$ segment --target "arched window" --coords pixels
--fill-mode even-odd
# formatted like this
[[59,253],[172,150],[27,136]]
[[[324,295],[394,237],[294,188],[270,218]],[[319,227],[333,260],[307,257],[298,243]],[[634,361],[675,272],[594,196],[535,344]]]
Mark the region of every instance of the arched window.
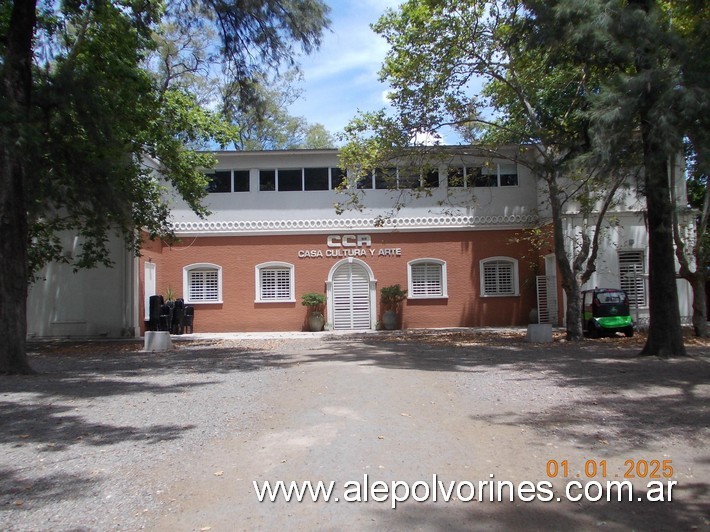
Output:
[[422,298],[448,298],[447,287],[446,262],[439,259],[425,258],[408,261],[408,297],[413,299]]
[[257,265],[255,270],[256,302],[295,302],[294,275],[294,268],[293,264],[278,262],[270,262]]
[[515,296],[519,295],[518,271],[518,260],[508,257],[492,257],[480,261],[481,280],[480,281],[480,292],[482,296]]
[[183,269],[183,291],[185,302],[190,304],[209,303],[222,303],[222,269],[219,265],[204,263],[187,265]]

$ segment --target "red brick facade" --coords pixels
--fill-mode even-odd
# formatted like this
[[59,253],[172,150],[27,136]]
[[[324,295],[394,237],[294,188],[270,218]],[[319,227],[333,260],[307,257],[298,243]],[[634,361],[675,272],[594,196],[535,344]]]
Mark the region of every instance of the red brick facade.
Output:
[[[534,272],[526,257],[532,256],[525,243],[512,243],[512,238],[519,230],[478,230],[467,231],[369,233],[360,231],[354,235],[368,234],[372,245],[360,247],[328,247],[326,234],[301,234],[270,236],[212,236],[184,237],[176,245],[149,244],[144,247],[140,265],[141,279],[141,317],[143,312],[144,293],[143,266],[146,261],[154,262],[157,272],[157,293],[164,295],[169,287],[176,293],[176,297],[183,297],[183,268],[195,263],[208,263],[222,267],[222,302],[217,304],[195,304],[194,332],[282,331],[307,330],[307,309],[301,305],[300,295],[312,291],[326,293],[326,282],[332,267],[345,258],[345,253],[357,253],[356,257],[369,265],[377,282],[377,295],[380,287],[398,283],[405,289],[408,285],[408,262],[417,259],[430,258],[446,262],[448,298],[408,299],[402,307],[402,328],[527,325],[530,310],[536,306]],[[274,261],[294,265],[295,302],[256,303],[256,265]],[[481,297],[480,261],[493,257],[509,257],[518,261],[518,277],[519,295]],[[378,296],[373,303],[380,320],[382,311]]]

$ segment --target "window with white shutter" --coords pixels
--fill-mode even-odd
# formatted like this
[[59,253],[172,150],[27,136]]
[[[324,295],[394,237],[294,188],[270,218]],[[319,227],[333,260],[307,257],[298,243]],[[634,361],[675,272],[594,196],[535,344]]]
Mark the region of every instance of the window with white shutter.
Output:
[[185,296],[186,303],[222,303],[222,267],[212,264],[191,264],[183,268],[183,292]]
[[292,264],[284,263],[265,263],[256,266],[256,286],[257,290],[256,297],[256,302],[290,302],[294,301],[294,268]]
[[618,256],[620,283],[620,288],[627,293],[631,306],[646,306],[646,292],[644,252],[641,250],[627,250],[625,251],[618,251]]
[[506,257],[494,257],[481,261],[481,296],[510,296],[519,295],[518,276],[518,264],[517,260]]
[[442,298],[447,297],[446,262],[438,259],[417,259],[408,263],[409,275],[408,297],[413,299],[420,298]]

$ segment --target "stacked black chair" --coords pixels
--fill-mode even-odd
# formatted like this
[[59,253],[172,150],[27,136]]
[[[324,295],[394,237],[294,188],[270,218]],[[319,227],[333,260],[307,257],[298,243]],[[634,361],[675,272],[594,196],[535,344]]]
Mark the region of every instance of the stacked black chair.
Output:
[[164,304],[163,295],[154,295],[149,297],[149,313],[148,330],[153,331],[159,330],[160,326],[161,311]]
[[173,301],[169,301],[163,305],[162,304],[161,311],[159,329],[161,331],[170,331],[171,329],[173,309]]
[[189,328],[189,333],[193,333],[194,311],[194,307],[190,305],[185,305],[184,309],[183,318],[183,329],[186,334]]
[[183,334],[184,322],[184,312],[185,308],[184,301],[181,297],[175,300],[173,309],[171,325],[171,333],[179,335]]

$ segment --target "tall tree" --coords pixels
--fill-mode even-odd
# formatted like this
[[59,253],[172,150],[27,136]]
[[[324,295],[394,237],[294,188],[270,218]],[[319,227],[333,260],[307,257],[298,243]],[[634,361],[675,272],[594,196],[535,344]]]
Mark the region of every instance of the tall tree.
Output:
[[235,144],[236,148],[242,150],[267,150],[313,148],[331,148],[335,146],[335,138],[320,124],[310,124],[305,118],[291,115],[287,108],[300,97],[302,92],[296,86],[302,77],[298,69],[292,69],[284,74],[259,81],[248,105],[244,102],[238,87],[228,83],[220,86],[223,115],[239,130]]
[[[156,171],[168,180],[198,214],[206,214],[200,202],[205,193],[205,178],[197,169],[214,164],[212,157],[191,149],[193,145],[212,141],[225,146],[234,136],[233,128],[199,105],[198,97],[179,85],[161,86],[144,68],[146,52],[154,47],[152,34],[165,7],[158,2],[137,0],[43,3],[40,10],[34,0],[16,0],[0,4],[0,24],[0,227],[4,232],[0,261],[0,333],[4,337],[0,353],[0,374],[31,372],[25,352],[27,284],[32,272],[48,260],[64,260],[56,233],[70,228],[82,237],[82,251],[73,264],[78,268],[111,262],[106,245],[113,231],[124,236],[130,246],[137,247],[136,233],[143,228],[152,237],[169,231],[169,212]],[[322,30],[327,24],[327,7],[318,0],[188,0],[170,3],[167,11],[184,9],[178,23],[196,27],[214,27],[222,42],[220,53],[224,70],[241,85],[245,99],[254,86],[251,80],[284,63],[293,64],[297,46],[308,53],[319,45]]]
[[[346,163],[357,164],[368,158],[392,156],[392,151],[416,143],[416,132],[440,132],[448,126],[465,132],[466,139],[487,145],[488,155],[511,158],[545,180],[549,195],[555,253],[567,301],[566,325],[568,340],[582,340],[580,287],[594,272],[604,216],[615,201],[625,175],[619,171],[609,180],[612,170],[625,167],[627,154],[603,166],[591,156],[585,111],[588,105],[588,95],[603,72],[603,68],[588,68],[573,61],[570,50],[550,49],[540,44],[539,29],[521,1],[480,1],[474,2],[409,0],[396,11],[387,12],[373,28],[391,45],[380,76],[394,87],[390,97],[396,115],[388,120],[379,114],[365,115],[351,124],[347,131],[352,141],[343,151]],[[564,212],[571,201],[579,202],[585,215],[580,240],[570,247],[564,232]],[[526,146],[513,156],[505,147],[511,144]],[[367,136],[369,127],[376,131],[374,139]],[[484,89],[480,91],[478,79],[483,81]]]
[[325,127],[325,126],[319,123],[309,124],[305,131],[305,135],[300,145],[300,147],[307,149],[329,149],[335,147],[336,139]]
[[2,18],[5,39],[0,41],[3,53],[1,66],[2,96],[0,103],[0,230],[4,235],[0,250],[0,269],[4,272],[0,279],[0,333],[4,338],[0,369],[0,373],[30,371],[25,352],[27,283],[29,278],[28,253],[29,230],[26,210],[25,181],[27,177],[27,161],[24,155],[31,147],[32,66],[33,31],[36,23],[35,1],[3,3]]
[[693,309],[692,322],[695,334],[706,338],[710,333],[708,326],[708,303],[706,297],[706,288],[710,279],[710,182],[707,178],[710,174],[710,100],[707,96],[708,90],[708,73],[710,69],[710,56],[707,52],[707,44],[710,40],[710,5],[706,2],[665,2],[664,7],[668,10],[670,23],[685,43],[685,53],[680,56],[683,75],[692,88],[690,101],[684,110],[687,123],[685,146],[687,176],[675,175],[675,179],[687,178],[688,204],[696,212],[690,228],[685,228],[677,215],[674,225],[674,237],[676,248],[676,255],[680,265],[679,274],[690,283],[693,293]]
[[[672,18],[682,7],[689,20],[695,20],[707,35],[707,4],[699,1],[603,0],[584,2],[573,0],[559,0],[552,2],[535,2],[535,7],[554,15],[548,21],[558,27],[558,38],[574,46],[580,62],[615,67],[615,73],[603,82],[590,114],[594,141],[601,147],[617,144],[620,139],[639,139],[643,153],[644,186],[649,234],[650,305],[650,326],[648,339],[641,354],[665,357],[685,354],[678,306],[673,241],[673,209],[668,168],[670,161],[681,152],[684,137],[697,138],[700,151],[708,150],[700,132],[707,130],[707,110],[710,102],[707,71],[707,41],[690,33],[684,33]],[[695,58],[697,63],[689,65],[688,58]]]
[[[222,68],[222,56],[217,52],[219,38],[215,28],[192,24],[181,24],[182,14],[171,11],[155,33],[156,47],[148,56],[147,65],[162,90],[179,89],[194,95],[200,105],[217,109],[227,122],[233,125],[235,132],[233,143],[235,148],[241,150],[254,150],[334,147],[335,139],[319,124],[309,124],[305,118],[292,116],[288,111],[288,106],[301,97],[301,91],[295,87],[302,77],[298,65],[291,65],[283,72],[255,72],[247,83],[244,79],[233,79]],[[201,6],[191,5],[192,11],[199,10]]]
[[[709,336],[706,289],[710,278],[710,189],[709,170],[705,161],[693,151],[692,144],[688,143],[686,159],[689,163],[687,171],[688,203],[695,213],[688,227],[682,223],[677,214],[674,218],[674,238],[676,249],[676,256],[680,265],[679,274],[689,282],[693,292],[692,317],[691,321],[696,336],[705,337]],[[683,179],[683,176],[672,176],[676,179]]]

